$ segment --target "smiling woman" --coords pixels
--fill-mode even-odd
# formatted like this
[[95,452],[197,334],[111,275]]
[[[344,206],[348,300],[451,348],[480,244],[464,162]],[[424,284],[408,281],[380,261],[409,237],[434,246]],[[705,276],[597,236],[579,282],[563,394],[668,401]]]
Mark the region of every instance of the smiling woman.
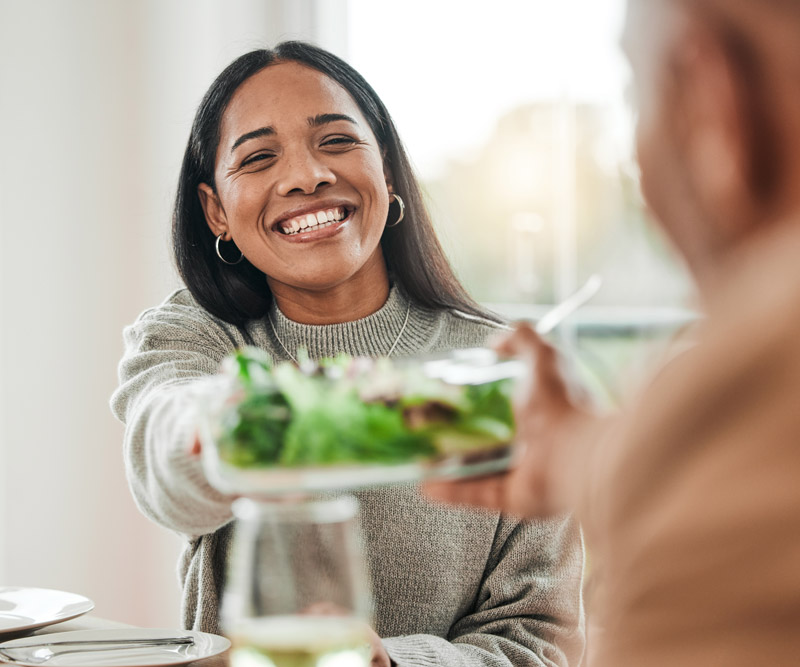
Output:
[[[215,633],[232,535],[232,498],[211,488],[194,453],[198,427],[193,404],[205,378],[217,372],[222,359],[246,343],[263,349],[273,361],[293,359],[300,347],[315,359],[343,353],[364,356],[409,356],[478,345],[503,326],[469,297],[454,275],[436,237],[414,175],[386,108],[366,81],[339,58],[306,43],[287,42],[272,50],[253,51],[237,59],[215,80],[199,107],[184,158],[173,221],[173,242],[177,264],[188,289],[178,290],[159,306],[144,312],[125,333],[126,352],[120,366],[121,384],[111,401],[115,414],[126,423],[125,446],[128,476],[139,506],[151,518],[186,537],[181,569],[184,590],[184,621],[187,626]],[[566,665],[579,657],[584,646],[581,595],[582,549],[578,527],[568,519],[529,523],[493,514],[428,505],[415,486],[399,485],[360,493],[361,519],[375,600],[374,664],[541,665]]]
[[[417,181],[389,113],[370,85],[352,68],[332,54],[299,42],[285,42],[275,49],[253,51],[232,62],[210,88],[195,119],[182,168],[173,222],[173,243],[179,272],[196,300],[210,312],[228,322],[240,325],[265,315],[277,296],[282,313],[306,324],[327,324],[361,318],[385,302],[390,280],[418,305],[437,310],[453,310],[496,322],[497,318],[476,304],[455,277],[435,233]],[[298,233],[318,212],[338,209],[347,216],[342,225],[331,225],[328,239],[317,230],[295,235],[283,234],[282,222],[297,223]],[[214,245],[218,239],[226,264],[219,261]],[[407,207],[406,223],[394,226],[402,212]]]
[[[345,89],[323,73],[292,61],[267,67],[248,79],[233,96],[223,118],[213,184],[200,183],[199,192],[208,223],[214,235],[233,240],[250,263],[263,273],[284,314],[294,320],[317,324],[360,319],[381,307],[388,297],[388,277],[380,243],[387,217],[392,186],[378,142],[358,106]],[[341,306],[333,313],[328,306],[331,298]]]

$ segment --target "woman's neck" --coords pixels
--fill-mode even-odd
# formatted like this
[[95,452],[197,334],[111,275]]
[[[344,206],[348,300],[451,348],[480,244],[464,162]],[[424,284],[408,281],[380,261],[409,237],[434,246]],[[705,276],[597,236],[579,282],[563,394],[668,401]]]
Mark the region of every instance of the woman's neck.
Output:
[[385,264],[382,260],[378,265],[372,266],[369,270],[361,271],[342,283],[327,287],[309,287],[294,286],[268,279],[269,285],[278,307],[287,318],[301,324],[325,325],[353,321],[364,318],[380,309],[388,299],[390,284]]

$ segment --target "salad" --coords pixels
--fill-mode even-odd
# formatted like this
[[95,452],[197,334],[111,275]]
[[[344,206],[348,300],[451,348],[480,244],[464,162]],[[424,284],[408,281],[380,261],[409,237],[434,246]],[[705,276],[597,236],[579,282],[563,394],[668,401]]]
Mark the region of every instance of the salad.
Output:
[[511,403],[511,379],[500,379],[482,384],[454,385],[426,375],[421,365],[384,358],[372,359],[343,355],[315,362],[302,358],[299,367],[289,362],[272,363],[267,355],[257,348],[243,348],[225,360],[222,369],[227,388],[212,418],[212,434],[220,460],[239,468],[295,468],[346,465],[386,465],[440,460],[455,456],[468,460],[480,460],[507,452],[514,430]]

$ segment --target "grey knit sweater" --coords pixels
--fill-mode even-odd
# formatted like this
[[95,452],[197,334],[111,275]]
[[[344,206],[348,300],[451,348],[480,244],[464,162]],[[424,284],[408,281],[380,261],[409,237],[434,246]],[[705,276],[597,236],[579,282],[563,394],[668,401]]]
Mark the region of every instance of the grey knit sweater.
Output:
[[[584,643],[581,579],[583,556],[580,531],[571,520],[526,522],[465,509],[451,509],[427,502],[411,484],[358,492],[375,604],[375,628],[397,665],[505,666],[578,664]],[[411,355],[482,344],[498,325],[454,312],[428,310],[410,305],[401,291],[394,287],[382,309],[361,320],[326,326],[306,325],[290,321],[274,305],[269,320],[252,321],[244,331],[209,314],[195,302],[187,289],[175,292],[161,306],[145,311],[124,333],[126,351],[120,365],[120,386],[111,399],[114,414],[126,424],[124,447],[127,475],[135,500],[144,514],[187,539],[181,562],[184,624],[189,628],[217,633],[219,604],[232,532],[231,499],[208,485],[198,460],[187,452],[195,434],[193,399],[197,379],[217,372],[221,360],[237,347],[251,341],[279,360],[288,358],[280,342],[293,352],[304,346],[313,359],[340,353],[373,356],[386,354],[406,322],[392,356]]]

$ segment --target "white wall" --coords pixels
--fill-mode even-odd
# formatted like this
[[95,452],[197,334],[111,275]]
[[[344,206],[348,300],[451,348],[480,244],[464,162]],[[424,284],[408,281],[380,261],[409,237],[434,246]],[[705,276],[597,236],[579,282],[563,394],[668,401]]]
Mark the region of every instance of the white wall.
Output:
[[97,616],[148,626],[177,626],[179,591],[174,569],[180,540],[139,515],[128,491],[121,458],[122,426],[111,416],[107,402],[116,384],[116,367],[122,351],[121,329],[146,307],[157,303],[177,284],[168,251],[169,211],[181,158],[195,106],[213,77],[234,57],[250,49],[293,37],[311,39],[344,56],[346,47],[346,0],[70,0],[0,0],[0,387],[0,584],[57,588],[84,594],[95,600]]

